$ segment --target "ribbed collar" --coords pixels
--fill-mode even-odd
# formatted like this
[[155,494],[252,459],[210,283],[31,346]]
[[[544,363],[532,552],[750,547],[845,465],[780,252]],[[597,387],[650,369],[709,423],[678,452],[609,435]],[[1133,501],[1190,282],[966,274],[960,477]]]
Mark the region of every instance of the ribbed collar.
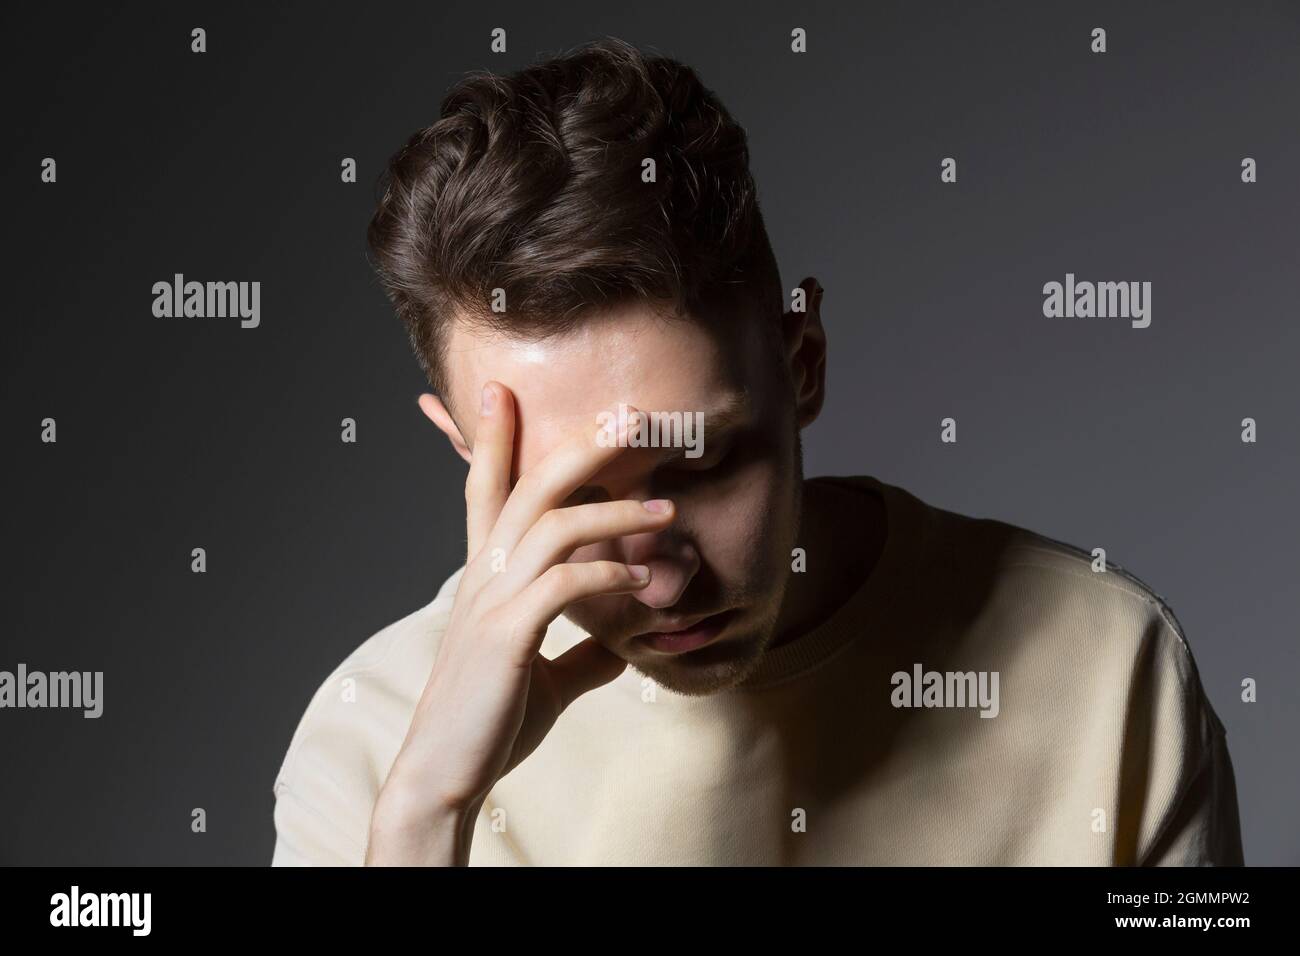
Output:
[[740,690],[761,690],[796,679],[819,667],[855,640],[869,635],[891,610],[894,598],[904,591],[908,576],[918,557],[925,505],[903,489],[866,475],[860,476],[832,476],[809,479],[815,482],[836,484],[867,493],[875,490],[884,502],[886,530],[885,542],[874,567],[866,580],[837,611],[815,629],[766,652],[755,671],[735,689]]

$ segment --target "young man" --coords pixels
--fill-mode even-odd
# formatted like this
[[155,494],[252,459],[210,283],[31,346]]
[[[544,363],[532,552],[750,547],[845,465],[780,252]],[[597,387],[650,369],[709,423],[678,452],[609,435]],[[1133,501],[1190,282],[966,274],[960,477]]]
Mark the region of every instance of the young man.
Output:
[[808,277],[787,303],[756,201],[744,133],[688,67],[606,40],[507,77],[471,76],[446,97],[441,118],[393,157],[369,237],[376,265],[433,388],[420,407],[467,462],[467,560],[429,604],[366,640],[325,682],[307,707],[275,783],[276,864],[1234,864],[1242,861],[1234,781],[1222,725],[1207,700],[1179,625],[1159,597],[1117,567],[1094,568],[1091,555],[1004,523],[947,513],[872,477],[803,479],[799,436],[823,405],[827,348],[818,282]]

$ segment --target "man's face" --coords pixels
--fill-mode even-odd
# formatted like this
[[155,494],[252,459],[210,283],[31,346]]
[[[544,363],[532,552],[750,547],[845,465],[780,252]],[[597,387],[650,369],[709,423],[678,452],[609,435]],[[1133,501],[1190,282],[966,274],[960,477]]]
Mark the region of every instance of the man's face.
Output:
[[[791,388],[772,354],[770,338],[758,328],[744,334],[661,317],[645,305],[629,305],[590,318],[573,331],[541,342],[525,342],[458,322],[450,332],[446,352],[450,410],[471,449],[479,394],[488,380],[506,384],[516,399],[516,444],[513,482],[577,429],[586,430],[596,443],[600,423],[623,406],[654,412],[702,413],[702,440],[689,453],[682,447],[629,447],[567,500],[565,506],[605,500],[669,498],[678,512],[672,525],[664,532],[626,536],[576,549],[569,561],[612,560],[651,567],[651,584],[636,593],[602,596],[568,606],[566,616],[643,674],[679,694],[705,694],[734,684],[749,673],[772,638],[788,577],[799,517],[801,478],[797,456],[797,433]],[[675,631],[718,613],[721,630],[713,640],[692,650],[658,647],[640,634]]]

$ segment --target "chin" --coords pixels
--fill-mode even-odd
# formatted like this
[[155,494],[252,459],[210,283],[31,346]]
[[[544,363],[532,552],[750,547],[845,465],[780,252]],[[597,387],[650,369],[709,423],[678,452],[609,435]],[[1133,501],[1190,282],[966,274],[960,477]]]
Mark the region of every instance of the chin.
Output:
[[731,688],[745,679],[759,663],[763,648],[762,641],[750,633],[729,637],[693,651],[671,657],[645,652],[625,657],[631,667],[666,690],[686,696],[703,696]]

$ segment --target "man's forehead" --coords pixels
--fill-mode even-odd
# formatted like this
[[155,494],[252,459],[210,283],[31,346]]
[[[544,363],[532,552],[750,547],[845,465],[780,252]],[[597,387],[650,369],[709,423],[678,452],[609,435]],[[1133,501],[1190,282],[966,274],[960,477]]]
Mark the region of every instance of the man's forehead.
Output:
[[599,413],[616,412],[620,404],[633,405],[644,411],[699,412],[709,419],[743,412],[744,390],[734,362],[724,360],[725,345],[695,322],[663,321],[627,310],[581,325],[563,334],[533,342],[458,323],[452,330],[446,351],[454,418],[472,449],[482,387],[487,381],[499,381],[515,394],[517,421],[516,463],[524,470],[567,437],[582,429],[590,430],[594,441]]

